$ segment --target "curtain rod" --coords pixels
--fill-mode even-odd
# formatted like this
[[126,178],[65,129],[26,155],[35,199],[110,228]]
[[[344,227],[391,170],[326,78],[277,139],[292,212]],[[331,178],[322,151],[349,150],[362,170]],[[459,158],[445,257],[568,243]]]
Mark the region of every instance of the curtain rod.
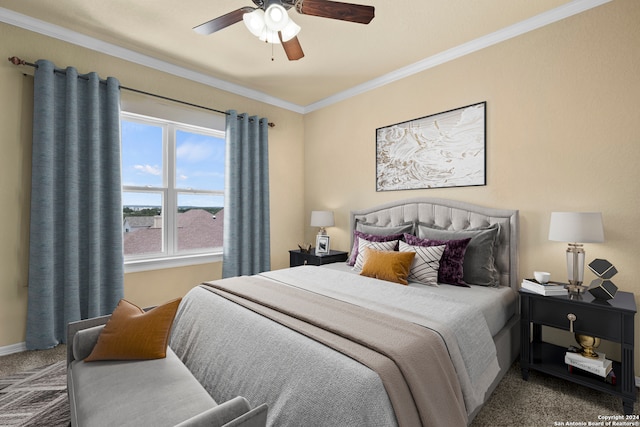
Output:
[[[208,107],[195,104],[180,100],[136,89],[120,85],[119,88],[125,90],[154,97],[165,100],[178,103],[189,106],[198,108],[203,109],[225,115],[229,115],[229,113]],[[25,61],[15,56],[12,57],[8,58],[8,61],[15,65],[20,65],[29,66],[37,69],[39,65]],[[275,124],[269,121],[268,126],[272,128],[275,127]]]

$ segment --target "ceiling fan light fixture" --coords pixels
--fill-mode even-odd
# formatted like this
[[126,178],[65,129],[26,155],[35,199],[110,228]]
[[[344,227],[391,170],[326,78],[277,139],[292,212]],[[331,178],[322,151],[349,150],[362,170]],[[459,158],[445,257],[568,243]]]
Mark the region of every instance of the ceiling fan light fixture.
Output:
[[267,42],[273,44],[280,44],[280,40],[278,35],[278,31],[274,31],[270,30],[266,27],[265,28],[259,37],[260,41]]
[[243,20],[247,29],[255,36],[259,38],[265,28],[264,10],[260,9],[257,9],[250,13],[245,13],[243,16]]
[[287,25],[281,30],[282,38],[284,42],[288,41],[297,36],[301,29],[301,27],[295,23],[292,19],[289,19],[289,21]]
[[214,33],[237,23],[242,20],[249,31],[261,40],[273,44],[282,44],[285,53],[290,61],[299,60],[305,56],[297,36],[301,28],[291,20],[288,14],[288,9],[293,8],[300,14],[333,19],[364,24],[368,24],[375,17],[375,8],[371,6],[347,3],[331,0],[252,0],[256,7],[245,6],[206,22],[193,28],[197,33],[206,35]]
[[274,31],[280,31],[286,26],[289,21],[289,17],[287,11],[282,5],[273,3],[267,7],[265,11],[264,16],[265,23],[269,30]]

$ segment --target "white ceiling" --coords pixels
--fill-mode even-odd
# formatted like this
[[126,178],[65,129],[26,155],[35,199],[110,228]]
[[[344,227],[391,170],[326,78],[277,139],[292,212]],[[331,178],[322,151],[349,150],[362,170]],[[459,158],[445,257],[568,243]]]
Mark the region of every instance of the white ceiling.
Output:
[[0,21],[15,25],[192,79],[236,93],[296,111],[304,113],[507,39],[595,7],[610,0],[349,0],[353,3],[375,6],[375,18],[367,25],[298,14],[292,7],[288,13],[302,28],[298,37],[306,56],[298,61],[288,61],[281,46],[263,43],[250,34],[242,21],[208,36],[198,35],[191,28],[211,19],[245,6],[254,6],[251,0],[107,0],[19,0],[0,0]]

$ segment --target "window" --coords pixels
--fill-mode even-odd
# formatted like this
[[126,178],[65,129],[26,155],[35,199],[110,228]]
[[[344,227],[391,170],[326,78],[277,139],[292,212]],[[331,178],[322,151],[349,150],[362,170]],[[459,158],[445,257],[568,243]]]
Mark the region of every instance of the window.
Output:
[[212,261],[222,253],[224,192],[225,132],[128,113],[121,113],[123,205],[123,234],[125,262],[128,271]]

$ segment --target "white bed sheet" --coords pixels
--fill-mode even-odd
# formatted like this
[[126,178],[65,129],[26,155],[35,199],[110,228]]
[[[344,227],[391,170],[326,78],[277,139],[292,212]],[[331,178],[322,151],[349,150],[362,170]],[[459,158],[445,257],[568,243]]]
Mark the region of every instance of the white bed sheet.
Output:
[[[518,297],[516,292],[512,288],[503,286],[499,287],[489,287],[473,285],[469,288],[456,286],[445,284],[440,284],[436,287],[424,285],[419,283],[410,282],[409,286],[423,289],[426,292],[432,293],[474,306],[481,311],[485,318],[491,335],[495,336],[517,312],[518,302]],[[358,274],[353,268],[345,263],[332,263],[321,266],[321,268],[326,268]]]

